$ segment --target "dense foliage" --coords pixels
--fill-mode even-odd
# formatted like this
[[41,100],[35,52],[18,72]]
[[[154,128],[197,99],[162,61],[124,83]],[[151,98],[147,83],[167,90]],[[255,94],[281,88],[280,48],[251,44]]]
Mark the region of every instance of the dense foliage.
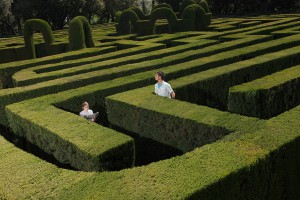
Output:
[[[300,1],[298,0],[288,0],[284,1],[280,0],[207,0],[208,3],[211,7],[212,12],[215,14],[237,14],[241,13],[242,14],[250,12],[252,13],[273,12],[284,12],[295,11],[299,10],[299,6]],[[182,0],[158,0],[159,3],[166,3],[171,4],[174,10],[179,10],[179,5]]]
[[[180,4],[183,0],[46,0],[42,1],[38,0],[0,0],[0,37],[12,35],[16,35],[22,33],[23,28],[23,24],[27,19],[36,18],[40,18],[46,21],[51,25],[53,29],[62,29],[73,17],[80,15],[84,16],[88,19],[90,23],[114,21],[116,20],[116,12],[125,10],[132,6],[139,6],[145,14],[149,14],[154,6],[160,3],[167,3],[171,5],[174,11],[179,11]],[[258,14],[268,12],[272,13],[283,12],[292,12],[299,11],[300,4],[300,0],[229,0],[207,0],[211,11],[214,15],[223,14],[237,14],[254,13]],[[196,0],[197,2],[202,0]]]

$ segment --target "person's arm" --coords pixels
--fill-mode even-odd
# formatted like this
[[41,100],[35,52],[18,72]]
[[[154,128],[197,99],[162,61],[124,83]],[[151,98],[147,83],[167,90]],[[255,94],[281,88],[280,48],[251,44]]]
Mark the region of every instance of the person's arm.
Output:
[[82,111],[81,113],[80,111],[79,116],[84,117],[84,113]]
[[[89,114],[94,114],[92,110],[91,109]],[[94,122],[95,122],[95,118],[92,118],[91,121]]]
[[155,86],[155,91],[154,91],[156,95],[158,93],[157,88],[157,84],[155,84],[154,88]]
[[175,99],[175,93],[172,88],[170,84],[167,86],[167,89],[170,94],[171,98]]
[[175,92],[173,90],[170,94],[173,99],[175,99]]

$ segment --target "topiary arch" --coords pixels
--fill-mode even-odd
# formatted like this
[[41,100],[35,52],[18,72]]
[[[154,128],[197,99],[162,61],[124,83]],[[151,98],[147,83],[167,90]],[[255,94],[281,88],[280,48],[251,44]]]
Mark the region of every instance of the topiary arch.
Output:
[[155,7],[154,8],[149,16],[145,16],[140,9],[135,9],[131,8],[125,11],[121,14],[119,23],[116,26],[117,32],[119,35],[123,35],[133,33],[140,35],[151,35],[155,33],[154,31],[155,23],[157,19],[167,19],[169,24],[163,24],[159,25],[157,30],[161,30],[165,32],[165,29],[168,28],[168,32],[171,33],[182,31],[189,31],[204,30],[210,25],[211,21],[212,15],[209,11],[208,3],[204,0],[197,0],[197,4],[194,0],[184,0],[181,4],[182,13],[176,15],[175,13],[170,5],[166,4],[160,4]]
[[132,10],[125,10],[120,16],[119,22],[117,26],[117,33],[120,34],[130,34],[132,32],[137,33],[138,28],[137,27],[137,22],[139,19],[138,15]]
[[207,1],[203,0],[199,0],[201,1],[196,1],[196,3],[202,7],[205,11],[206,13],[210,13],[209,7]]
[[211,13],[206,13],[204,8],[201,6],[197,4],[192,4],[185,8],[182,15],[182,19],[189,20],[191,20],[192,26],[191,25],[191,30],[202,30],[206,27],[210,25],[211,21]]
[[74,18],[73,18],[70,23],[69,26],[69,48],[72,52],[72,50],[77,50],[82,49],[86,47],[94,47],[95,45],[92,37],[92,33],[88,20],[83,16],[78,16]]
[[155,10],[161,8],[168,8],[173,9],[171,5],[164,3],[160,4],[159,4],[155,6],[154,6],[151,12],[151,13]]
[[128,9],[129,10],[130,10],[136,13],[139,19],[139,20],[143,20],[147,19],[147,18],[143,12],[140,8],[134,7],[133,6]]
[[179,16],[182,16],[182,14],[185,8],[189,6],[190,5],[195,4],[197,3],[193,0],[184,0],[180,3],[179,10]]
[[51,44],[54,42],[54,38],[53,33],[50,26],[46,21],[39,19],[29,19],[31,20],[27,20],[24,25],[24,37],[25,47],[27,48],[31,58],[36,58],[36,55],[34,42],[33,37],[34,31],[38,31],[42,34],[46,44]]
[[177,29],[177,20],[178,20],[176,15],[172,9],[166,7],[162,7],[157,9],[156,9],[151,13],[150,17],[150,21],[149,25],[151,28],[151,30],[153,30],[155,25],[156,20],[159,19],[167,19],[169,26],[169,32],[172,33],[176,31]]

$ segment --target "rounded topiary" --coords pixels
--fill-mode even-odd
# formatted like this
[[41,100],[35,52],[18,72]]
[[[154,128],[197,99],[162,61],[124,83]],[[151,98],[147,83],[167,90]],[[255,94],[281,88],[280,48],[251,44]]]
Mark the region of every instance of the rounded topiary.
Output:
[[154,6],[151,12],[151,13],[155,10],[159,8],[168,8],[172,10],[173,10],[172,6],[168,4],[164,3],[160,4],[159,4],[155,6]]
[[25,46],[28,50],[31,58],[36,58],[36,55],[34,42],[33,37],[34,31],[38,31],[42,34],[46,44],[51,44],[54,42],[54,38],[53,33],[50,26],[46,21],[39,19],[29,19],[31,20],[27,20],[24,25],[24,38]]
[[145,15],[141,9],[136,7],[132,7],[134,6],[131,7],[127,10],[130,10],[134,12],[135,12],[139,19],[140,20],[145,20],[146,19]]
[[88,20],[83,16],[78,16],[74,18],[73,18],[70,23],[69,26],[69,48],[72,52],[72,50],[77,50],[82,49],[86,47],[94,47],[95,45],[93,40],[92,33]]
[[179,10],[179,16],[181,16],[185,8],[190,5],[195,4],[197,3],[193,0],[184,0],[180,3]]
[[139,18],[135,12],[131,10],[125,10],[120,16],[119,22],[117,26],[117,33],[121,35],[126,34],[130,34],[131,32],[131,26],[133,30],[133,32],[137,33],[138,28],[137,27],[137,22],[139,19]]
[[122,11],[118,11],[117,13],[116,11],[115,18],[115,22],[118,23],[120,18],[120,16],[122,13]]
[[210,13],[209,7],[207,1],[205,0],[201,0],[199,1],[200,0],[196,1],[197,4],[203,7],[206,13]]
[[211,15],[210,13],[206,13],[203,7],[197,4],[192,4],[185,8],[184,12],[183,10],[182,19],[184,19],[189,20],[192,25],[193,29],[196,30],[202,30],[206,27],[210,25],[211,21]]
[[176,15],[172,9],[166,7],[163,7],[156,9],[151,13],[150,18],[150,26],[152,29],[153,31],[155,24],[156,20],[159,19],[167,19],[169,24],[170,32],[174,32],[177,31],[177,20],[178,20]]

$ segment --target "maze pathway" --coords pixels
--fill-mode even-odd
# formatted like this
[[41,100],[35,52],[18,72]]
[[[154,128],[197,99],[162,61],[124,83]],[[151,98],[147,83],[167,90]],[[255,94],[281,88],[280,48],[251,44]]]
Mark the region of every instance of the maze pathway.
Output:
[[[40,198],[73,199],[142,199],[296,199],[300,197],[299,187],[300,173],[299,139],[300,99],[298,94],[300,55],[300,15],[276,15],[269,16],[242,18],[221,18],[213,20],[207,32],[191,32],[145,36],[128,35],[124,36],[113,36],[114,28],[110,25],[96,26],[93,30],[98,44],[94,48],[54,55],[42,58],[0,64],[0,125],[9,128],[13,134],[26,140],[61,163],[70,165],[73,169],[64,169],[20,149],[0,135],[0,198],[15,199]],[[159,69],[167,73],[167,80],[176,92],[176,100],[154,96],[154,75]],[[100,111],[99,123],[92,123],[78,116],[81,109],[81,102],[87,100],[94,111]],[[156,155],[166,153],[166,148],[174,150],[177,154],[157,158],[149,162],[140,164],[139,160],[145,150]],[[67,32],[61,31],[56,33],[63,42]],[[10,41],[0,40],[1,46],[9,45]],[[14,38],[11,43],[20,39]]]

